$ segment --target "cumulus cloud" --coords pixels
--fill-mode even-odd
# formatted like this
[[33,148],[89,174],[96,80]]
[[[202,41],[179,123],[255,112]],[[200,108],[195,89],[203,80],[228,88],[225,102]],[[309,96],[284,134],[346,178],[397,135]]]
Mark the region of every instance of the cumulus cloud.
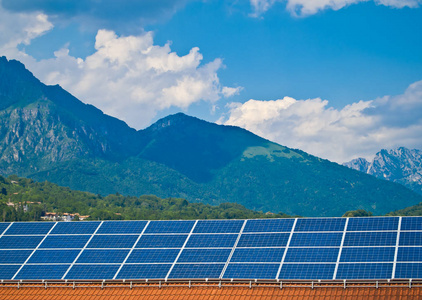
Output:
[[392,148],[403,146],[422,149],[422,80],[409,86],[402,95],[394,96],[387,96],[370,101],[361,101],[348,105],[341,109],[335,109],[329,106],[329,101],[318,98],[303,100],[298,100],[288,97],[278,100],[268,101],[250,100],[244,103],[230,103],[229,108],[229,113],[218,122],[242,127],[268,139],[289,147],[298,148],[317,156],[341,163],[357,157],[364,157],[369,158],[382,148]]
[[95,47],[96,52],[84,59],[71,56],[68,49],[64,48],[54,53],[55,58],[37,61],[21,52],[15,53],[14,57],[23,61],[32,72],[46,84],[59,84],[64,88],[83,101],[94,105],[107,113],[123,120],[133,127],[140,128],[148,126],[158,111],[174,107],[186,109],[195,102],[206,101],[212,105],[222,97],[228,97],[237,93],[241,89],[222,86],[219,81],[217,72],[222,66],[222,62],[219,58],[206,64],[201,64],[203,57],[197,47],[192,48],[187,55],[180,56],[171,50],[169,42],[163,46],[154,45],[153,34],[148,32],[135,36],[118,36],[115,32],[107,30],[99,30],[96,36]]
[[[363,2],[372,1],[370,0],[250,0],[250,3],[254,11],[253,16],[258,16],[264,13],[269,9],[277,2],[286,3],[286,8],[292,15],[299,16],[305,16],[312,15],[327,9],[338,10],[349,5]],[[402,8],[406,7],[415,8],[421,4],[421,0],[373,0],[378,5],[382,5],[395,8]]]

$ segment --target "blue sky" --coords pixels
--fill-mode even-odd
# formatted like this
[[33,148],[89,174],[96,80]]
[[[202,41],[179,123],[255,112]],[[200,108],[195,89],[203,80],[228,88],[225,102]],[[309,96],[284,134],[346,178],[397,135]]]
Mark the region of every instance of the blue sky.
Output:
[[39,78],[47,84],[59,84],[83,101],[93,104],[109,114],[124,120],[131,126],[140,129],[168,114],[182,111],[209,121],[240,126],[283,145],[304,150],[312,154],[338,162],[361,156],[369,158],[380,149],[397,147],[422,148],[422,0],[239,0],[217,1],[171,0],[115,1],[109,0],[63,1],[0,0],[0,28],[4,35],[0,39],[0,55],[20,60]]

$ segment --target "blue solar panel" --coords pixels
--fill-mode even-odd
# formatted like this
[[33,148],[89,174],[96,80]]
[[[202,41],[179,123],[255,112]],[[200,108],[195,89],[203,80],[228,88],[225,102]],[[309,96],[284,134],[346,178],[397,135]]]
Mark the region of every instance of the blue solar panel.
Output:
[[10,224],[11,223],[0,223],[0,235],[3,233]]
[[13,264],[24,263],[29,256],[33,251],[34,250],[0,250],[0,263],[3,264]]
[[287,242],[289,238],[289,233],[264,233],[260,234],[257,233],[253,234],[242,234],[242,235],[236,247],[281,247],[286,246]]
[[422,232],[401,232],[400,235],[399,245],[402,246],[421,246],[422,244]]
[[122,263],[125,259],[130,250],[93,250],[85,249],[80,256],[76,262],[77,263],[92,263],[90,264],[99,263]]
[[48,233],[55,223],[51,222],[21,222],[19,223],[13,223],[11,227],[7,230],[7,235],[44,235]]
[[35,249],[41,241],[43,238],[43,236],[4,236],[0,238],[0,249]]
[[339,248],[289,248],[286,255],[284,262],[336,262],[339,252]]
[[343,248],[340,260],[340,262],[390,262],[394,261],[395,247],[359,247],[357,248]]
[[197,234],[195,235],[191,235],[187,243],[186,247],[189,248],[208,248],[215,247],[213,248],[233,247],[234,244],[239,234]]
[[255,220],[248,220],[243,231],[244,233],[253,232],[290,232],[292,228],[294,221],[294,219],[257,219]]
[[398,250],[397,261],[410,262],[422,261],[422,248],[418,247],[399,247]]
[[100,224],[100,222],[95,221],[92,221],[88,222],[61,222],[57,223],[57,224],[52,231],[51,234],[93,234]]
[[284,252],[284,248],[237,248],[234,252],[231,258],[230,262],[276,262],[280,263],[282,259]]
[[183,278],[188,279],[207,278],[211,278],[215,279],[219,277],[223,269],[225,264],[175,264],[173,269],[168,278],[182,279]]
[[181,248],[185,242],[188,236],[189,235],[143,235],[138,242],[136,246],[136,248]]
[[338,269],[336,279],[387,279],[391,278],[392,274],[393,263],[363,263],[359,264],[351,263],[350,264],[346,263],[340,263]]
[[241,279],[275,279],[279,268],[280,264],[236,264],[230,263],[227,268],[222,278],[228,278],[228,279],[232,278]]
[[43,249],[49,248],[47,249],[56,248],[83,248],[86,244],[88,241],[90,237],[89,235],[73,235],[75,236],[69,235],[60,235],[52,236],[50,235],[46,237],[46,238],[40,246],[39,249]]
[[97,232],[97,234],[138,234],[142,233],[143,230],[147,223],[147,221],[105,221],[101,226]]
[[290,247],[313,247],[336,246],[340,246],[343,234],[344,233],[294,233],[290,243]]
[[122,268],[119,273],[116,277],[118,279],[164,279],[166,276],[172,265],[170,264],[139,264],[135,265],[125,264]]
[[181,249],[134,249],[126,262],[127,263],[173,263]]
[[411,230],[422,230],[422,218],[420,217],[402,217],[401,228],[402,231]]
[[195,221],[151,221],[146,230],[145,233],[189,233],[194,225]]
[[135,235],[94,235],[93,237],[87,246],[87,248],[132,248],[139,236]]
[[422,263],[397,263],[396,265],[395,278],[400,279],[422,279]]
[[347,231],[378,231],[395,230],[399,229],[398,228],[399,217],[363,217],[361,218],[350,218],[348,224]]
[[28,262],[29,263],[46,263],[44,264],[53,263],[72,263],[77,256],[79,254],[80,250],[37,250],[31,257]]
[[279,275],[279,279],[292,279],[315,280],[320,280],[318,279],[325,280],[332,279],[335,268],[335,264],[288,264],[284,263],[282,267]]
[[121,265],[97,265],[91,264],[89,265],[73,265],[72,267],[64,279],[112,279],[118,270]]
[[243,225],[244,221],[242,220],[202,220],[198,221],[193,232],[196,233],[239,233]]
[[344,242],[344,246],[395,246],[397,239],[397,232],[347,232],[345,238]]
[[12,278],[19,269],[20,267],[20,265],[0,265],[0,280],[8,280],[12,279]]
[[44,279],[48,280],[55,279],[61,279],[69,267],[71,265],[25,265],[19,272],[14,279],[23,280],[31,280]]
[[346,219],[344,218],[316,218],[312,219],[298,219],[296,224],[295,229],[296,232],[311,231],[344,231],[345,223]]
[[211,263],[226,262],[231,252],[231,249],[184,249],[179,258],[177,263],[192,262],[209,262]]

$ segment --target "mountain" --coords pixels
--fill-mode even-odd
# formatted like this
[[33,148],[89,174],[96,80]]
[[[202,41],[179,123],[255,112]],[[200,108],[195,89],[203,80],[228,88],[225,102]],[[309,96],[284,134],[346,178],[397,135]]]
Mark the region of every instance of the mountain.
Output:
[[302,151],[285,147],[264,139],[238,127],[218,125],[179,113],[162,119],[144,130],[136,131],[121,121],[104,114],[93,106],[84,104],[58,86],[46,86],[37,79],[20,63],[3,57],[0,61],[0,174],[6,175],[15,174],[39,181],[45,180],[74,189],[105,195],[118,193],[136,196],[150,194],[163,198],[174,197],[216,205],[226,202],[235,202],[257,211],[281,212],[292,215],[315,216],[340,216],[346,211],[364,209],[377,214],[383,214],[422,202],[422,196],[403,187],[313,156]]
[[422,195],[422,151],[415,149],[411,150],[404,147],[400,147],[392,150],[382,150],[375,155],[374,159],[370,162],[363,158],[358,158],[344,164],[345,166],[377,177],[383,179],[401,184]]

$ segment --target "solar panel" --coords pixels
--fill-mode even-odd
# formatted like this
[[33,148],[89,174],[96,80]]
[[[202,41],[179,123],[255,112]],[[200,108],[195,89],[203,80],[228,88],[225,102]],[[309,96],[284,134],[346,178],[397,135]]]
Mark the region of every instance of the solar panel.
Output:
[[41,279],[82,279],[86,280],[103,279],[203,279],[207,278],[248,279],[317,280],[345,279],[372,280],[398,278],[422,278],[422,217],[375,217],[371,218],[308,218],[286,219],[240,220],[158,221],[148,221],[30,222],[0,223],[0,279],[32,280]]
[[220,275],[224,267],[224,264],[176,264],[170,273],[169,278],[178,279],[185,278],[189,279],[206,278],[219,278]]

